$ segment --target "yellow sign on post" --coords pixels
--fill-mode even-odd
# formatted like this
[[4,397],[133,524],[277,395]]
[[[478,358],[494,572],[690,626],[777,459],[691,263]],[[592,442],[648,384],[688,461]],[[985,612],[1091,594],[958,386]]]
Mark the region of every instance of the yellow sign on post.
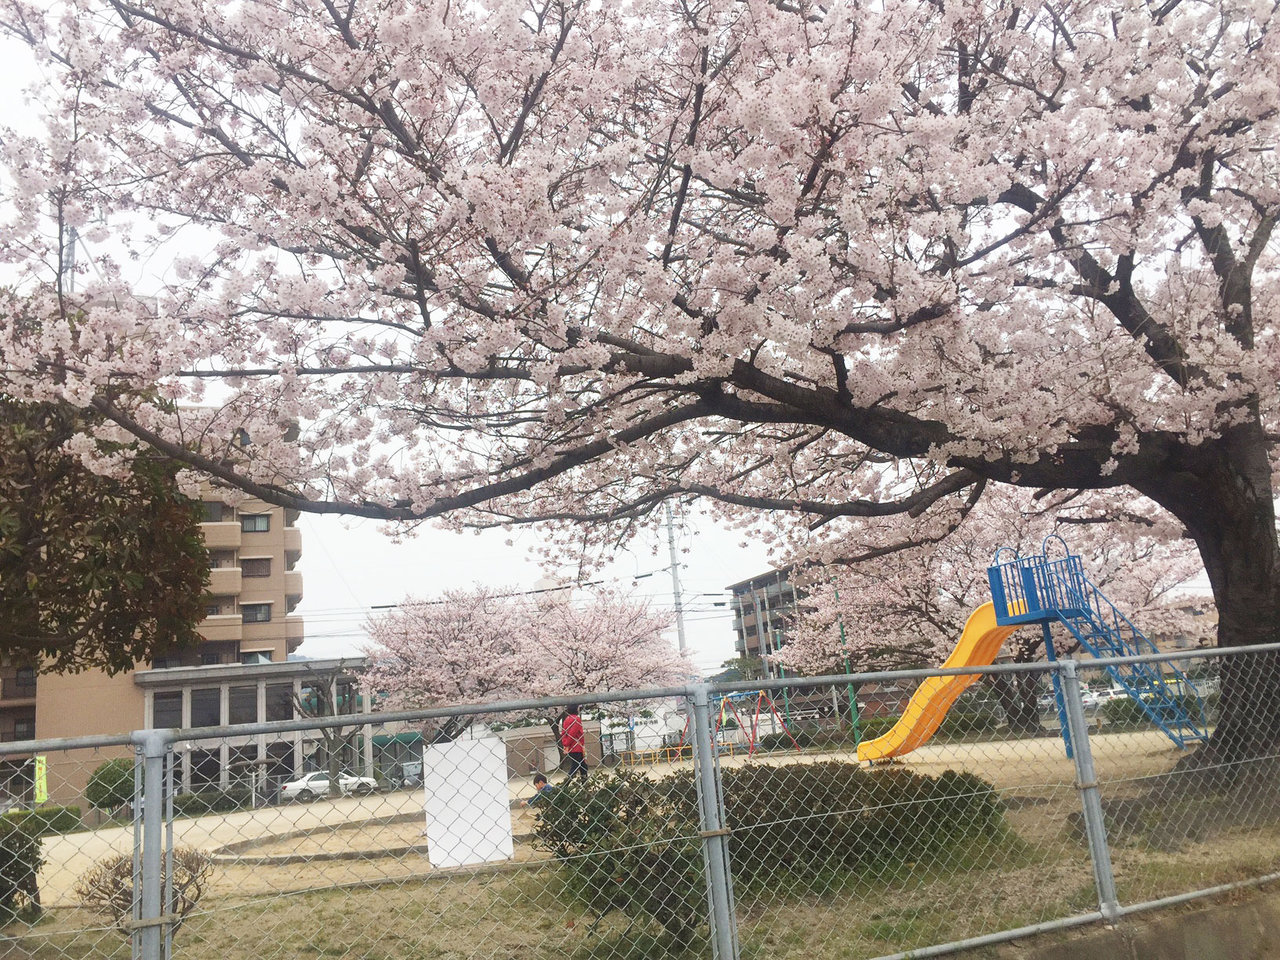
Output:
[[34,803],[38,805],[48,802],[47,767],[45,755],[36,755],[34,759]]

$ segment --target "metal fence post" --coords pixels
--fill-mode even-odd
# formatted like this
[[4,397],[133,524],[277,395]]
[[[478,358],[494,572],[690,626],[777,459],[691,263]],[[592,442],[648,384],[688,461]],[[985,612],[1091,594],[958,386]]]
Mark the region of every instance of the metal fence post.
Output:
[[168,745],[164,730],[144,730],[134,732],[131,738],[142,754],[142,796],[135,796],[135,805],[141,803],[141,818],[135,817],[135,851],[138,843],[137,830],[141,827],[141,858],[140,883],[135,886],[135,897],[139,899],[131,938],[133,955],[144,960],[163,960],[164,954],[162,881],[164,872],[165,845],[163,841],[165,814],[165,761]]
[[739,954],[730,862],[720,782],[717,771],[715,737],[709,707],[709,694],[706,685],[699,684],[692,687],[693,748],[699,807],[699,818],[707,892],[711,940],[714,960],[738,960]]
[[1061,673],[1066,716],[1071,742],[1074,747],[1074,759],[1086,833],[1101,913],[1107,920],[1116,920],[1120,914],[1105,824],[1088,731],[1088,723],[1084,713],[1081,686],[1075,660],[1059,660],[1057,668]]

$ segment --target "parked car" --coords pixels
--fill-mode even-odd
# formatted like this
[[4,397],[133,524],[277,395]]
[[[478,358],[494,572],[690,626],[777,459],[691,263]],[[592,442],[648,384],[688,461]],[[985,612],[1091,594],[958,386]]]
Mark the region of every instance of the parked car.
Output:
[[422,761],[411,761],[401,763],[396,765],[396,771],[392,775],[392,782],[396,787],[407,788],[421,786],[423,781]]
[[[281,785],[280,796],[282,801],[296,800],[306,802],[328,795],[330,785],[328,772],[315,772]],[[339,774],[338,785],[340,794],[344,796],[371,794],[378,789],[377,781],[369,777],[363,777],[344,772]]]

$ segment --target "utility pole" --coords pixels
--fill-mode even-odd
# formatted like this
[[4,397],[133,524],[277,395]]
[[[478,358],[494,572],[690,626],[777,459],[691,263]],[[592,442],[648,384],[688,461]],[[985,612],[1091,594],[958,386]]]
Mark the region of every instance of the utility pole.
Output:
[[78,229],[73,226],[68,228],[67,237],[62,250],[62,274],[66,279],[66,289],[68,293],[75,291],[75,270],[76,248],[78,237]]
[[674,535],[673,513],[669,502],[664,502],[673,596],[678,638],[678,650],[682,656],[686,653],[686,637],[683,613],[682,594],[678,571],[679,567]]

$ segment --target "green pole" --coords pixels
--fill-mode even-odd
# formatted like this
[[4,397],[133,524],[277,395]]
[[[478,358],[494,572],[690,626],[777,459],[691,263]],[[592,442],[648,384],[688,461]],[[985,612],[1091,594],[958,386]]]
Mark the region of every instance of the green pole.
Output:
[[[851,728],[854,736],[855,746],[860,743],[860,724],[855,691],[852,682],[847,682],[847,696],[849,704],[851,721]],[[838,624],[842,649],[847,649],[847,643],[845,629],[842,616],[838,614]],[[846,651],[843,660],[846,675],[851,672]],[[835,599],[839,599],[838,589],[832,582]]]

